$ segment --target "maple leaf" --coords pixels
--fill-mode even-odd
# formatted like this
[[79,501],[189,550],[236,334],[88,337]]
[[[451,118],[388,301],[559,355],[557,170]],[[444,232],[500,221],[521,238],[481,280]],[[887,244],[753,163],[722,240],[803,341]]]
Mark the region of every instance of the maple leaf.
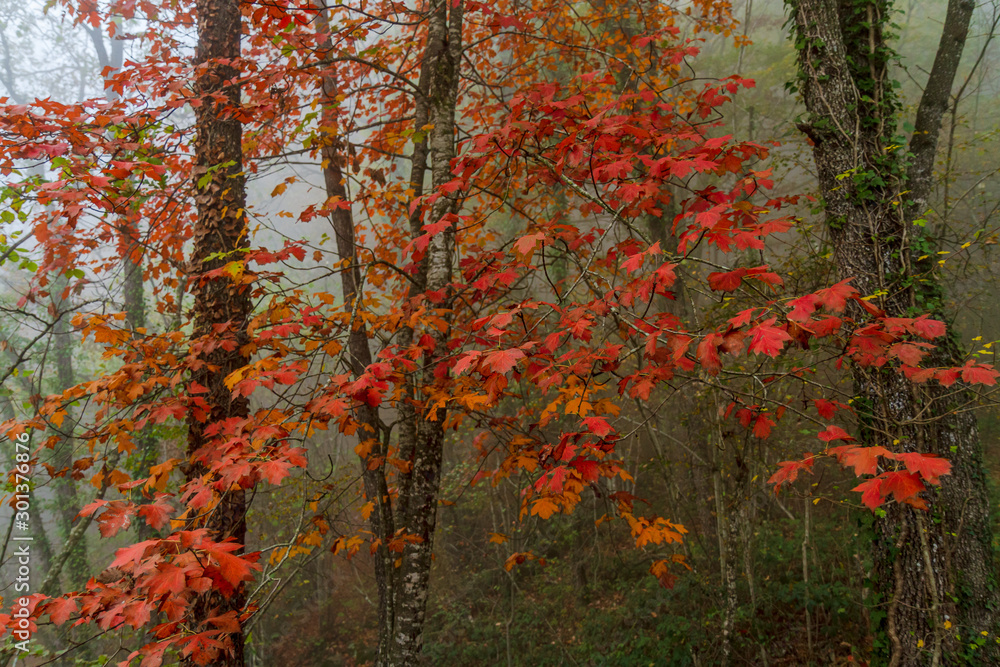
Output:
[[846,308],[847,300],[857,294],[857,290],[847,284],[853,279],[849,278],[830,287],[819,290],[816,293],[817,301],[827,309],[833,312],[841,312]]
[[951,473],[951,463],[947,460],[932,454],[912,453],[895,454],[895,459],[902,462],[910,473],[918,474],[929,484],[936,485],[940,483],[939,476]]
[[99,531],[103,537],[107,538],[115,535],[121,530],[129,527],[131,523],[131,516],[133,510],[123,504],[118,505],[119,501],[113,501],[107,510],[100,515],[97,519]]
[[537,233],[527,235],[518,239],[514,246],[517,252],[521,254],[526,262],[530,260],[539,243],[544,243],[546,236],[542,231]]
[[922,383],[928,381],[936,375],[938,369],[930,368],[917,368],[910,366],[903,365],[901,368],[905,377],[912,382],[917,383]]
[[819,306],[819,297],[814,294],[809,294],[790,301],[788,305],[792,306],[792,310],[787,316],[789,320],[800,322],[807,322],[815,311]]
[[997,384],[997,378],[1000,374],[991,366],[984,364],[975,364],[971,361],[961,368],[961,376],[963,381],[970,384],[983,384],[993,386]]
[[656,577],[663,588],[670,589],[674,587],[676,581],[676,577],[670,573],[667,560],[658,560],[651,564],[649,571],[652,575]]
[[830,425],[827,429],[819,433],[818,437],[825,442],[829,442],[837,440],[852,440],[856,439],[840,427],[835,425]]
[[740,268],[733,271],[727,272],[713,272],[708,275],[708,283],[711,290],[718,291],[734,291],[741,286],[743,277],[747,275],[747,270],[744,268]]
[[610,425],[605,418],[598,416],[588,417],[583,420],[589,431],[601,438],[604,438],[608,435],[614,433],[614,429]]
[[883,496],[887,496],[891,493],[894,499],[898,502],[906,502],[914,498],[915,495],[926,488],[917,475],[906,471],[895,471],[884,474],[882,489]]
[[67,621],[72,614],[78,612],[78,607],[77,603],[74,599],[67,597],[58,597],[45,604],[44,612],[49,614],[51,620],[55,625],[60,625]]
[[498,533],[494,533],[490,532],[489,535],[489,543],[501,544],[505,542],[509,539],[506,535]]
[[770,318],[750,330],[751,336],[751,341],[749,345],[749,350],[755,354],[763,353],[772,357],[776,357],[781,351],[785,342],[791,340],[791,336],[784,329],[773,326],[777,318]]
[[116,550],[116,557],[109,567],[112,568],[121,568],[125,566],[138,563],[144,556],[146,549],[151,546],[158,544],[158,540],[147,540]]
[[481,354],[482,353],[477,350],[464,353],[455,363],[453,367],[453,371],[456,376],[463,374],[466,370],[474,364]]
[[961,369],[950,368],[948,369],[942,369],[935,372],[935,377],[942,386],[949,387],[959,380],[962,374]]
[[698,346],[696,352],[699,361],[705,371],[711,375],[718,375],[722,367],[721,361],[718,354],[718,346],[723,340],[723,336],[716,334],[708,334]]
[[145,600],[140,600],[127,605],[124,610],[123,618],[126,623],[136,629],[145,625],[151,619],[150,608]]
[[775,423],[767,414],[759,414],[754,422],[753,435],[759,439],[765,439],[770,436],[771,430]]
[[184,569],[176,566],[170,563],[163,563],[158,566],[158,572],[147,579],[143,582],[148,586],[149,594],[156,597],[166,594],[171,594],[178,595],[186,589],[187,581]]
[[286,460],[277,459],[267,461],[260,463],[257,467],[261,477],[267,480],[270,484],[275,485],[280,484],[281,480],[289,475],[290,462]]
[[779,463],[779,470],[774,473],[768,480],[767,484],[774,484],[776,493],[781,484],[789,484],[795,481],[799,472],[803,470],[811,472],[814,461],[814,457],[810,456],[808,458],[800,461],[783,461]]
[[219,545],[215,545],[215,548],[205,550],[215,558],[218,564],[219,570],[223,577],[235,588],[242,582],[254,578],[250,571],[253,569],[260,569],[259,566],[240,557],[232,555],[218,549]]
[[534,501],[531,510],[531,515],[533,516],[537,515],[543,520],[549,518],[558,511],[558,507],[554,501],[548,497],[542,497]]
[[882,504],[884,495],[881,490],[883,479],[879,477],[867,480],[852,489],[852,491],[862,492],[862,501],[872,512]]
[[205,622],[218,628],[221,632],[229,634],[240,632],[240,625],[237,613],[234,609],[221,615],[208,618]]
[[485,354],[484,356],[483,367],[490,368],[496,373],[505,374],[516,366],[517,361],[526,356],[522,350],[515,348],[499,350]]
[[823,399],[815,399],[814,404],[821,417],[825,419],[832,419],[836,410],[836,403]]
[[[890,456],[893,454],[881,446],[874,446],[864,447],[857,446],[850,447],[841,452],[837,452],[839,461],[842,465],[854,467],[855,474],[859,476],[863,474],[874,475],[877,471],[879,456]],[[838,450],[843,448],[834,448]]]
[[932,340],[946,335],[946,324],[937,320],[929,319],[928,315],[924,314],[914,320],[913,325],[914,330],[922,337],[928,340]]
[[600,473],[600,465],[598,462],[580,457],[578,457],[571,461],[571,465],[576,469],[580,476],[584,481],[592,483],[598,480]]
[[894,356],[904,363],[910,366],[918,366],[927,352],[916,345],[911,343],[898,343],[890,346],[887,351],[890,356]]
[[156,530],[163,528],[167,523],[172,512],[173,508],[160,499],[156,503],[140,506],[137,513],[146,520],[147,524]]

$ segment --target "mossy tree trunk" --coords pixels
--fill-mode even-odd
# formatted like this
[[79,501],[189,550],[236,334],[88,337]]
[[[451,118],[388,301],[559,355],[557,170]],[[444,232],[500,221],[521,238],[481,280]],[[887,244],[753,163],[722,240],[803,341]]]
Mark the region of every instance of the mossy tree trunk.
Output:
[[[790,8],[799,68],[799,86],[807,111],[799,127],[811,140],[836,265],[841,279],[852,278],[852,284],[890,317],[905,317],[928,311],[942,318],[942,292],[930,266],[919,257],[931,254],[916,222],[928,213],[933,167],[942,117],[951,103],[951,91],[974,6],[967,0],[950,0],[937,55],[915,117],[916,130],[908,143],[896,135],[900,111],[887,70],[894,54],[888,35],[892,4],[883,0],[790,0]],[[996,610],[1000,608],[982,452],[976,420],[969,408],[976,396],[957,385],[949,389],[931,383],[914,385],[894,370],[854,368],[855,398],[861,441],[893,450],[935,453],[950,459],[953,469],[938,488],[925,493],[929,512],[891,502],[874,521],[872,588],[879,613],[873,613],[876,663],[901,666],[963,664],[971,640],[996,630]],[[932,366],[960,366],[964,360],[953,338],[942,343],[924,362]],[[990,641],[974,660],[997,661],[996,644]]]

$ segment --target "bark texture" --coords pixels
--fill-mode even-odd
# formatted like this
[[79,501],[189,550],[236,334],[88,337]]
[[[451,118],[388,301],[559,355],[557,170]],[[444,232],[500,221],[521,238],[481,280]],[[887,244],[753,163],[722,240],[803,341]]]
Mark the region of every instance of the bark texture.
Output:
[[[431,326],[428,332],[435,341],[435,350],[425,356],[419,386],[422,396],[414,392],[415,428],[405,435],[415,439],[408,443],[401,441],[401,449],[412,463],[409,474],[404,480],[406,502],[397,513],[397,526],[419,540],[407,544],[403,551],[399,577],[393,664],[399,666],[416,664],[422,645],[439,491],[446,410],[427,411],[436,386],[448,380],[437,377],[436,369],[442,358],[446,357],[450,325],[440,329]],[[456,109],[462,47],[463,3],[458,0],[435,5],[429,18],[427,44],[423,57],[421,74],[428,120],[433,126],[427,139],[432,189],[437,188],[452,180],[451,162],[455,155]],[[439,308],[442,319],[449,325],[452,318],[451,284],[454,236],[454,225],[430,238],[419,280],[425,281],[423,293],[432,306]],[[428,222],[436,222],[456,213],[459,202],[455,195],[440,197],[432,206]]]
[[[393,508],[384,460],[389,442],[376,410],[362,405],[354,407],[360,439],[371,444],[368,457],[378,465],[362,464],[366,496],[374,505],[369,521],[378,544],[375,565],[378,592],[379,638],[377,665],[399,667],[418,664],[422,644],[438,501],[446,411],[428,412],[429,399],[446,379],[438,378],[435,371],[446,352],[449,332],[431,328],[427,333],[435,339],[436,350],[424,356],[421,368],[408,378],[398,416],[398,458],[411,464],[396,480],[396,504]],[[455,155],[456,109],[462,41],[462,2],[435,4],[428,16],[428,33],[415,100],[415,126],[418,132],[411,157],[410,184],[416,199],[423,195],[428,170],[432,189],[452,180],[451,162]],[[454,228],[433,237],[411,280],[407,301],[414,306],[428,299],[445,323],[451,320],[450,286],[453,256]],[[322,154],[327,197],[346,202],[349,198],[344,179],[345,153],[337,125],[334,100],[339,86],[329,67],[321,81],[326,139]],[[336,207],[329,213],[342,263],[341,282],[345,306],[356,313],[361,306],[363,283],[351,209]],[[360,376],[373,361],[368,335],[362,319],[353,317],[348,346],[352,374]],[[408,219],[412,237],[421,235],[424,222],[437,221],[458,211],[459,200],[454,196],[437,199],[425,221],[418,211]],[[323,58],[332,63],[328,23],[324,18],[318,22]],[[388,550],[387,543],[398,534],[410,537],[400,558]],[[417,332],[404,327],[398,338],[399,349],[409,349]],[[421,129],[430,124],[434,127],[427,134]]]
[[[52,461],[56,470],[67,470],[65,475],[53,481],[58,510],[57,520],[61,538],[64,543],[66,580],[71,590],[75,590],[86,582],[90,575],[87,554],[86,538],[70,541],[80,504],[75,481],[70,474],[73,464],[74,437],[77,425],[77,416],[72,406],[67,406],[65,419],[59,430],[59,440],[55,446]],[[61,391],[76,385],[73,363],[73,349],[72,331],[67,310],[68,305],[61,296],[67,284],[65,277],[55,279],[51,301],[58,318],[53,327],[52,350],[58,385]]]
[[[354,416],[358,423],[358,439],[371,445],[367,459],[361,463],[365,495],[375,506],[368,520],[374,536],[379,541],[375,557],[375,571],[378,594],[378,613],[379,631],[378,664],[388,664],[395,623],[395,560],[387,545],[395,531],[385,466],[385,446],[381,438],[382,430],[377,410],[366,404],[357,404],[354,409]],[[345,153],[337,119],[336,107],[337,81],[331,68],[326,68],[320,83],[323,105],[322,129],[325,143],[321,151],[326,194],[332,209],[329,216],[343,269],[340,274],[342,295],[346,306],[356,316],[361,307],[363,281],[360,268],[352,209],[336,206],[335,202],[350,201],[344,177]],[[363,318],[352,316],[348,342],[348,362],[355,377],[362,375],[373,360],[367,329]],[[332,44],[324,3],[317,2],[321,54],[324,59],[330,59]],[[374,461],[378,464],[370,467],[367,461]]]
[[[198,31],[195,90],[202,103],[196,109],[195,165],[192,173],[197,211],[191,267],[196,277],[240,258],[226,254],[246,246],[245,189],[242,160],[242,126],[236,115],[241,98],[234,61],[240,57],[240,0],[196,0]],[[194,340],[223,338],[224,344],[213,343],[199,352],[206,365],[190,377],[208,389],[203,395],[211,408],[205,421],[189,418],[188,479],[205,478],[208,463],[226,454],[224,438],[206,436],[208,426],[249,415],[248,403],[244,397],[234,398],[224,383],[225,377],[250,361],[241,347],[247,340],[246,327],[251,304],[244,287],[226,275],[215,278],[195,277],[193,288]],[[221,489],[221,498],[202,522],[219,540],[230,537],[243,544],[246,537],[246,503],[243,489]],[[213,593],[200,597],[193,607],[192,625],[197,626],[203,619],[233,610],[242,613],[246,600],[242,585],[229,599]],[[231,652],[212,663],[221,666],[244,665],[243,634],[233,633]]]
[[[917,113],[909,166],[901,151],[892,146],[899,115],[887,69],[893,54],[885,33],[892,9],[889,2],[870,0],[790,0],[799,67],[799,84],[808,114],[799,127],[811,140],[839,277],[848,279],[864,296],[877,295],[874,301],[891,317],[905,317],[930,310],[941,318],[941,289],[916,256],[928,253],[913,221],[927,212],[938,136],[971,18],[972,4],[964,0],[950,0],[937,57]],[[855,400],[863,442],[897,451],[930,452],[949,458],[954,472],[943,478],[941,487],[924,494],[931,508],[926,513],[895,503],[885,506],[886,516],[875,519],[872,582],[874,602],[883,613],[875,615],[875,663],[901,666],[966,664],[967,640],[996,629],[998,603],[985,475],[976,419],[968,409],[975,396],[957,386],[947,390],[936,384],[913,385],[896,371],[854,368]],[[924,363],[933,366],[959,366],[963,359],[953,339],[943,342]],[[989,646],[973,660],[998,661]]]

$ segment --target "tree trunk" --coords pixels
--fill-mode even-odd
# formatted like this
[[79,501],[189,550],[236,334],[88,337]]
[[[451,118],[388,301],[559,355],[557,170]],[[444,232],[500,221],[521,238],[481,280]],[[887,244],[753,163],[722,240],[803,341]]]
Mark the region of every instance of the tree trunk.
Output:
[[[375,505],[369,520],[374,539],[379,543],[375,554],[375,570],[378,601],[379,642],[377,664],[389,664],[395,624],[395,560],[387,545],[395,532],[390,497],[385,469],[385,445],[382,441],[378,411],[364,403],[355,407],[359,442],[371,444],[366,460],[362,460],[362,474],[366,498]],[[322,76],[323,117],[322,122],[326,143],[321,150],[325,187],[328,200],[349,201],[343,172],[344,157],[335,110],[338,85],[330,69]],[[333,206],[330,215],[339,257],[344,268],[340,274],[344,307],[354,314],[362,307],[357,301],[363,298],[361,273],[357,253],[352,209]],[[360,377],[373,360],[365,322],[361,317],[353,317],[348,338],[348,358],[353,376]],[[326,58],[333,46],[324,4],[317,1],[318,17],[317,25],[321,36],[320,48]],[[379,462],[375,468],[368,467],[368,460]]]
[[[442,407],[430,414],[425,403],[414,393],[416,428],[408,435],[415,441],[399,444],[412,452],[412,465],[407,479],[406,502],[397,515],[396,526],[420,541],[406,544],[402,555],[396,602],[397,617],[393,651],[393,664],[397,667],[416,664],[421,651],[437,511],[446,412]],[[428,138],[432,188],[437,188],[452,180],[451,162],[455,155],[456,108],[462,48],[463,0],[436,4],[429,18],[427,45],[422,62],[421,83],[426,83],[426,104],[429,122],[433,125]],[[438,306],[446,323],[451,323],[452,297],[450,291],[455,230],[453,226],[443,232],[432,236],[427,247],[425,259],[425,292],[444,295]],[[435,340],[435,350],[424,358],[421,381],[426,399],[432,385],[448,381],[437,378],[436,367],[449,353],[447,343],[450,331],[432,327],[428,332]],[[430,212],[430,223],[457,212],[459,201],[455,195],[443,196],[434,203]]]
[[[60,430],[60,436],[53,453],[53,465],[56,470],[66,470],[65,476],[53,480],[57,506],[57,518],[60,534],[68,550],[65,562],[68,590],[79,590],[90,576],[87,558],[87,547],[85,538],[69,543],[75,520],[81,506],[78,496],[75,481],[71,476],[73,461],[73,439],[76,429],[77,421],[72,407],[67,405],[65,418]],[[53,327],[52,347],[59,392],[75,386],[75,376],[73,366],[73,344],[69,313],[64,311],[66,304],[61,297],[67,282],[63,276],[53,281],[52,304],[58,319]]]
[[[941,288],[915,256],[932,254],[912,222],[926,212],[938,135],[971,16],[972,4],[966,0],[951,0],[935,64],[915,118],[917,129],[909,145],[913,156],[907,173],[903,153],[893,145],[899,110],[887,72],[892,53],[884,33],[891,13],[890,2],[878,1],[790,0],[799,60],[799,83],[808,114],[799,127],[811,140],[839,278],[849,278],[863,296],[872,296],[889,317],[904,317],[931,310],[940,318]],[[854,368],[855,402],[863,442],[893,450],[935,453],[950,459],[953,469],[938,489],[925,493],[931,509],[926,514],[895,502],[885,507],[885,517],[875,518],[873,598],[883,611],[876,632],[876,662],[895,666],[955,664],[967,639],[995,629],[995,610],[999,608],[983,461],[976,419],[966,408],[976,400],[968,391],[928,384],[914,385],[894,370]],[[941,343],[925,363],[935,366],[959,366],[963,359],[953,338]],[[979,653],[982,659],[997,659],[994,646]]]
[[[410,462],[410,470],[399,474],[394,512],[383,461],[387,444],[379,438],[383,431],[376,411],[363,405],[356,408],[360,438],[371,443],[370,456],[381,462],[374,470],[362,465],[366,497],[375,505],[368,521],[379,546],[374,557],[378,592],[379,644],[376,664],[380,667],[417,665],[422,643],[437,510],[446,410],[428,414],[426,399],[430,385],[443,382],[435,376],[435,368],[447,353],[448,331],[429,330],[437,349],[424,357],[422,368],[410,377],[399,406],[398,458]],[[455,155],[455,115],[462,44],[462,2],[439,4],[431,10],[414,114],[417,131],[432,123],[429,135],[415,140],[411,161],[410,185],[416,198],[422,197],[428,165],[433,189],[452,180],[451,162]],[[443,321],[450,322],[451,299],[449,291],[453,257],[454,229],[433,236],[409,288],[408,302],[415,305],[431,291],[445,296],[433,306],[441,309]],[[323,78],[324,120],[329,142],[321,150],[327,197],[348,201],[343,172],[344,159],[332,103],[338,84],[328,69]],[[362,279],[356,254],[353,218],[350,209],[334,208],[330,214],[340,259],[348,261],[341,277],[345,307],[354,309],[361,294]],[[358,319],[349,333],[348,344],[352,374],[361,375],[373,361],[365,325]],[[452,195],[435,201],[428,220],[436,221],[457,211],[458,198]],[[419,539],[406,545],[399,560],[387,548],[388,541],[399,532]],[[318,24],[321,35],[320,51],[330,53],[329,27],[324,17]],[[415,332],[404,327],[397,339],[400,350],[411,347]],[[421,236],[423,222],[418,210],[409,220],[411,236]]]
[[[241,123],[235,115],[241,102],[237,70],[231,62],[240,57],[241,18],[239,0],[197,0],[198,43],[195,60],[197,68],[195,91],[202,103],[196,109],[195,164],[192,175],[198,216],[193,235],[192,273],[197,275],[220,268],[238,257],[226,255],[246,246],[245,185],[242,160]],[[246,288],[225,275],[211,279],[196,277],[193,287],[194,337],[220,337],[218,327],[228,324],[237,344],[229,351],[220,346],[200,355],[207,365],[192,374],[191,380],[208,388],[203,394],[211,409],[204,422],[189,416],[188,454],[191,461],[186,473],[189,481],[205,477],[209,464],[226,453],[224,436],[207,437],[206,427],[234,418],[246,418],[250,412],[246,397],[233,397],[223,379],[250,361],[243,350],[251,304]],[[203,522],[217,541],[231,536],[242,545],[246,540],[245,495],[243,489],[223,489],[217,504]],[[243,585],[228,598],[212,592],[199,597],[193,606],[191,624],[195,628],[209,616],[221,615],[231,610],[242,613],[246,599]],[[212,664],[223,666],[244,665],[244,636],[234,632],[230,650]]]

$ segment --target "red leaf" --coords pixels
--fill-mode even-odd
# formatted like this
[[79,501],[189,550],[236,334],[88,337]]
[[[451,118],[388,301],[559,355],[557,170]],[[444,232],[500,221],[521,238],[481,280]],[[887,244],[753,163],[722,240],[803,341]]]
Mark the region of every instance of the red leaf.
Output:
[[1000,374],[993,367],[983,364],[975,365],[971,361],[961,368],[963,381],[970,384],[983,384],[992,386],[997,384],[997,378]]
[[834,425],[830,425],[827,429],[819,433],[818,437],[825,442],[829,442],[837,440],[854,440],[854,437],[847,433],[845,430],[838,426]]
[[173,508],[160,500],[155,503],[141,506],[138,510],[138,514],[145,519],[148,525],[157,530],[163,528],[169,519],[170,515],[173,511]]
[[885,474],[882,489],[883,497],[891,493],[897,502],[906,502],[911,499],[925,487],[917,475],[909,472],[896,471]]
[[486,354],[484,360],[484,367],[491,368],[494,372],[502,374],[506,373],[516,366],[517,361],[525,356],[523,351],[513,347],[512,349],[500,350]]
[[760,439],[766,439],[770,434],[775,422],[766,414],[759,414],[754,423],[754,428],[753,430],[754,436]]
[[815,311],[819,305],[819,298],[814,294],[809,294],[790,301],[787,305],[792,306],[792,310],[787,316],[789,320],[801,322],[807,322]]
[[240,626],[237,615],[237,611],[233,610],[219,616],[208,618],[206,622],[218,628],[221,632],[230,634],[235,633],[240,631]]
[[909,472],[914,474],[918,474],[929,484],[936,485],[940,483],[939,476],[948,474],[952,471],[950,461],[932,454],[910,453],[904,453],[895,455],[896,460],[903,462]]
[[539,242],[544,242],[545,238],[546,238],[544,233],[539,232],[521,237],[514,245],[518,252],[527,260],[535,250]]
[[481,351],[472,351],[466,353],[456,361],[453,367],[453,371],[456,376],[461,374],[471,366],[474,364],[481,354]]
[[873,511],[883,503],[883,495],[881,491],[881,487],[883,480],[882,478],[874,478],[865,481],[851,490],[855,491],[862,492],[862,501],[867,507]]
[[935,373],[935,377],[943,387],[949,387],[955,383],[961,376],[961,369],[947,368],[949,369],[940,369]]
[[266,479],[270,484],[275,485],[280,484],[281,480],[289,475],[290,462],[283,460],[272,460],[261,463],[258,469],[262,478]]
[[252,579],[251,569],[260,569],[254,564],[249,562],[243,558],[226,553],[215,549],[209,551],[218,563],[219,569],[225,579],[235,588],[243,581]]
[[901,369],[905,377],[915,383],[923,383],[934,377],[937,371],[932,368],[918,368],[903,365]]
[[146,549],[153,545],[158,544],[158,540],[149,540],[116,550],[116,557],[109,567],[112,568],[119,568],[129,564],[134,564],[139,562],[143,557]]
[[614,433],[614,430],[603,417],[596,416],[585,418],[583,421],[589,431],[599,437],[603,438],[610,434]]
[[816,292],[816,296],[819,303],[823,305],[826,309],[835,312],[842,312],[845,308],[848,299],[857,294],[856,290],[848,284],[851,280],[850,278],[834,285]]
[[722,336],[715,334],[708,334],[698,346],[696,354],[704,370],[711,375],[717,375],[721,369],[722,365],[718,353],[718,346],[722,340]]
[[577,456],[571,463],[584,481],[593,483],[599,479],[600,467],[598,463],[590,459],[585,459]]
[[[885,456],[893,454],[881,446],[871,446],[869,447],[850,447],[843,451],[837,452],[839,462],[843,465],[853,467],[856,475],[860,476],[864,474],[871,475],[876,474],[878,465],[878,456]],[[835,448],[840,450],[843,448]]]
[[159,565],[159,572],[148,579],[147,583],[149,587],[149,594],[155,597],[169,593],[176,595],[180,594],[186,587],[186,578],[184,570],[181,568],[169,563],[163,563]]
[[128,528],[131,523],[131,518],[132,510],[124,506],[115,506],[119,501],[113,501],[108,509],[97,518],[99,530],[102,536],[106,538],[116,535],[120,530]]
[[756,354],[763,353],[772,357],[777,357],[783,347],[784,342],[791,340],[791,336],[784,329],[773,326],[777,318],[770,318],[750,330],[751,336],[751,341],[749,347],[750,351]]
[[799,470],[811,471],[815,458],[810,455],[807,459],[800,461],[784,461],[779,463],[780,469],[769,478],[768,483],[775,485],[775,491],[782,484],[793,482],[797,477]]
[[929,316],[925,314],[915,319],[913,323],[913,327],[919,335],[926,339],[930,340],[944,336],[946,333],[946,327],[944,323],[936,320],[928,319]]
[[898,343],[891,345],[888,349],[888,355],[896,357],[905,364],[912,366],[918,366],[923,358],[927,353],[926,351],[921,349],[916,345],[909,343]]
[[44,613],[49,614],[51,621],[58,626],[67,621],[72,614],[78,611],[78,606],[75,600],[67,597],[60,597],[52,600],[45,605]]
[[825,419],[832,419],[836,410],[836,403],[822,399],[815,399],[814,404],[821,417]]
[[710,289],[717,291],[733,291],[739,288],[742,282],[742,278],[747,274],[746,268],[740,268],[733,271],[724,273],[716,272],[708,274],[708,281]]

